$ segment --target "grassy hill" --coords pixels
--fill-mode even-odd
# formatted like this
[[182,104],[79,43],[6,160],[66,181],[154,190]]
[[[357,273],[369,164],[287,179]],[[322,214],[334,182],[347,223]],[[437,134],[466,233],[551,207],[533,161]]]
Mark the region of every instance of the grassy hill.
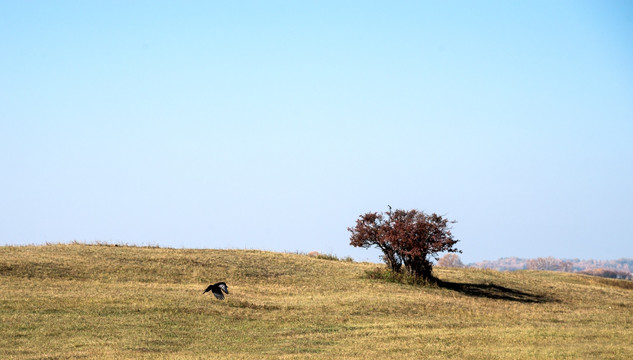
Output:
[[[0,358],[228,358],[335,358],[524,359],[564,358],[633,359],[633,282],[598,278],[568,273],[519,271],[510,273],[472,269],[436,269],[436,275],[446,283],[443,287],[419,287],[368,279],[365,273],[378,265],[319,259],[303,255],[246,250],[196,250],[72,244],[39,246],[0,247]],[[228,282],[230,293],[225,301],[218,301],[202,291],[209,283],[222,280]]]

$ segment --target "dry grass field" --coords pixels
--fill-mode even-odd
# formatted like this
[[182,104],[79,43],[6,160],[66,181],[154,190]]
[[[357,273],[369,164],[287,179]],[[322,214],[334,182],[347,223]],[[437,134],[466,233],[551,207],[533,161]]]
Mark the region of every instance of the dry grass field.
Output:
[[[173,358],[280,359],[328,358],[523,359],[633,359],[633,282],[554,272],[500,272],[485,270],[436,268],[436,274],[443,282],[442,286],[414,286],[369,279],[366,273],[379,265],[313,258],[305,255],[245,250],[197,250],[101,245],[68,244],[62,245],[0,247],[0,359],[131,358]],[[225,280],[231,291],[224,302],[201,293],[207,284]]]

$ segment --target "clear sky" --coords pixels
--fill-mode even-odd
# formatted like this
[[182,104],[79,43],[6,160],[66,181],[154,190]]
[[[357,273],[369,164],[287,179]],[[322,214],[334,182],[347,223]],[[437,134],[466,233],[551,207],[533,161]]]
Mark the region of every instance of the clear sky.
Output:
[[459,222],[453,226],[464,263],[507,256],[614,259],[633,256],[633,4],[629,1],[547,1],[0,1],[0,244],[33,244],[78,240],[193,248],[249,248],[282,251],[316,251],[377,261],[379,252],[351,248],[347,229],[361,213],[397,208],[439,213]]

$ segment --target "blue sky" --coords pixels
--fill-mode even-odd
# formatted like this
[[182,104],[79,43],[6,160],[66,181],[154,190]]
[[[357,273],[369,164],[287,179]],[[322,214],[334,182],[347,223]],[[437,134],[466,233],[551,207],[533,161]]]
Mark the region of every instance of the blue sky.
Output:
[[211,2],[207,1],[107,1],[1,1],[0,10],[0,244],[33,244],[79,240],[194,248],[250,248],[281,251],[317,251],[378,261],[378,252],[351,248],[347,229],[362,212],[387,210],[387,206],[436,212],[458,221],[454,228],[464,263],[507,256],[610,259],[633,256],[633,6],[627,1],[358,1]]

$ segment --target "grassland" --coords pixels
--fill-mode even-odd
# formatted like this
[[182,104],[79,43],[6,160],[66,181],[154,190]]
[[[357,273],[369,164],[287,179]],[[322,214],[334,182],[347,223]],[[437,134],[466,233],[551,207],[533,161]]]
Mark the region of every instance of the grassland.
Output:
[[[554,272],[503,272],[469,269],[435,269],[444,286],[421,287],[368,279],[365,273],[378,265],[313,258],[305,255],[245,250],[198,250],[71,244],[63,245],[0,247],[0,358],[32,359],[49,358],[271,358],[351,358],[506,359],[633,359],[633,282]],[[222,280],[228,282],[230,293],[225,301],[218,301],[201,292],[208,283]]]

